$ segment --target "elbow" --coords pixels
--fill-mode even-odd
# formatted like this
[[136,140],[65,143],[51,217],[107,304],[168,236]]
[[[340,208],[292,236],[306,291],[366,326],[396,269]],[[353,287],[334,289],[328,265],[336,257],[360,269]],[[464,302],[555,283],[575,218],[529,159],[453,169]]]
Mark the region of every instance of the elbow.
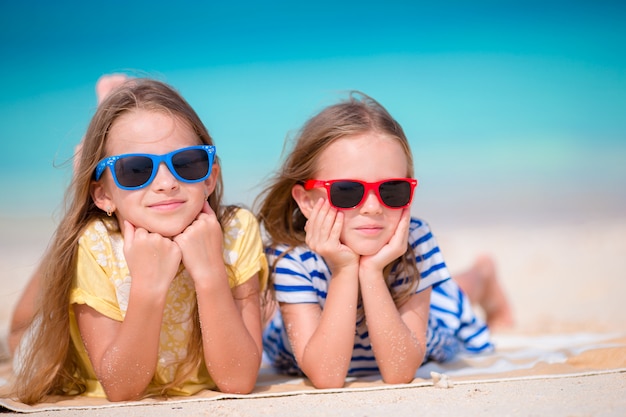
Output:
[[414,378],[414,374],[410,374],[412,375],[392,375],[388,376],[384,375],[382,377],[384,383],[389,384],[395,385],[396,384],[407,384],[412,382]]
[[345,378],[344,380],[338,381],[331,381],[333,380],[325,381],[311,381],[315,388],[320,389],[335,389],[342,388],[345,384]]
[[107,400],[111,402],[118,402],[127,401],[131,401],[135,398],[133,398],[122,396],[111,395],[107,395]]
[[105,390],[106,395],[107,399],[111,402],[117,402],[137,400],[141,399],[143,397],[143,393],[119,392],[113,392]]
[[423,363],[425,354],[425,349],[421,349],[420,346],[425,346],[425,342],[423,343],[418,343],[414,354],[409,357],[406,357],[404,360],[384,362],[378,363],[383,382],[387,384],[407,384],[412,382],[415,378],[417,371]]
[[380,369],[383,382],[387,384],[406,384],[410,383],[415,379],[415,375],[420,365],[412,365],[410,366],[404,366],[400,372],[392,372],[388,369],[386,370]]
[[255,387],[256,379],[252,380],[245,380],[234,382],[218,384],[217,385],[218,390],[223,393],[232,394],[250,394]]
[[252,371],[248,373],[243,373],[237,377],[233,378],[231,377],[214,379],[217,388],[220,392],[230,394],[248,394],[252,392],[256,385],[258,374],[258,368],[256,372]]
[[246,366],[240,367],[226,371],[222,369],[209,369],[209,373],[219,391],[223,393],[232,394],[248,394],[252,392],[256,386],[257,380],[261,365],[261,355],[257,355],[253,361]]
[[312,374],[307,376],[314,387],[318,389],[331,389],[342,388],[345,384],[345,375],[316,375]]
[[118,378],[98,378],[99,381],[108,401],[112,402],[133,401],[142,399],[146,394],[148,383],[143,384],[139,383],[133,384],[122,384]]
[[335,389],[344,387],[348,370],[349,363],[343,363],[339,364],[335,363],[324,363],[317,362],[313,363],[309,363],[308,366],[301,366],[301,370],[306,376],[314,387],[318,389]]

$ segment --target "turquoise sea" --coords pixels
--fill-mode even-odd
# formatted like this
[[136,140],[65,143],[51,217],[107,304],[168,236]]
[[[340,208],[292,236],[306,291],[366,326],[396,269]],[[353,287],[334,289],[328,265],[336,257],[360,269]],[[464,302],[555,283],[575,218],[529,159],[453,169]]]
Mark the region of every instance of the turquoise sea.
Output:
[[3,2],[0,6],[0,139],[0,218],[57,215],[71,172],[70,157],[95,109],[94,83],[101,74],[119,72],[156,77],[174,85],[196,109],[214,137],[223,166],[228,202],[251,205],[260,185],[279,163],[285,142],[312,114],[356,88],[379,100],[400,121],[412,143],[419,185],[413,210],[441,221],[536,221],[545,218],[587,219],[623,215],[626,208],[626,30],[626,6],[624,2],[452,1],[434,2],[404,1],[374,2],[246,2],[214,2],[114,1],[93,7],[89,2]]

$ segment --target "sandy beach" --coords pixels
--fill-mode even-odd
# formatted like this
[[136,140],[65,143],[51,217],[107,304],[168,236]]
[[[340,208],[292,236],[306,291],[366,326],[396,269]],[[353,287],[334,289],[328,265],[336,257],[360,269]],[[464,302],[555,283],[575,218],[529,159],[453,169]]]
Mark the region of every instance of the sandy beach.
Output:
[[[623,301],[626,287],[626,217],[616,216],[602,219],[553,221],[528,224],[491,223],[468,226],[430,224],[435,230],[452,273],[467,267],[479,253],[493,254],[504,287],[512,302],[517,322],[511,333],[526,335],[589,332],[611,332],[624,333],[626,329],[626,305]],[[144,416],[149,415],[196,416],[212,415],[237,416],[241,415],[304,416],[338,415],[371,416],[385,415],[410,416],[421,414],[448,416],[498,415],[524,416],[537,415],[567,416],[571,415],[620,416],[626,414],[626,372],[599,375],[525,381],[467,384],[444,390],[431,387],[310,395],[300,395],[270,398],[222,400],[173,405],[165,403],[156,405],[87,410],[48,411],[36,414],[43,416],[70,415]],[[40,256],[53,229],[52,220],[44,218],[36,219],[2,218],[0,222],[3,231],[0,254],[0,330],[6,335],[11,310]]]

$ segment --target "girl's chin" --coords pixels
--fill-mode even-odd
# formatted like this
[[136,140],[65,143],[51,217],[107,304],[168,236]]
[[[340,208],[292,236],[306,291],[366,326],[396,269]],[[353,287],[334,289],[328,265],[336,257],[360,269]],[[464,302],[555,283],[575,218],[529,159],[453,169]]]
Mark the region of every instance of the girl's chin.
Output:
[[348,245],[351,249],[355,253],[360,256],[369,256],[374,255],[379,252],[382,247],[381,245],[364,245],[360,244],[358,245]]
[[340,241],[350,248],[355,254],[362,256],[369,256],[374,255],[377,253],[389,242],[390,236],[379,234],[375,236],[366,236],[356,233],[351,234],[347,233],[340,237]]
[[154,228],[151,230],[145,229],[147,230],[151,233],[155,233],[160,235],[163,237],[171,239],[172,238],[179,235],[180,234],[185,230],[185,228],[179,229],[181,230],[170,228],[165,229],[161,228]]
[[178,231],[167,231],[163,233],[160,233],[163,237],[171,239],[181,234],[184,230],[185,229]]
[[[164,225],[164,222],[134,222],[130,220],[128,221],[134,225],[135,229],[141,228],[144,229],[150,233],[155,233],[160,235],[166,238],[172,238],[182,233],[188,226],[188,224],[183,225],[181,224],[174,225],[173,222]],[[122,221],[118,219],[118,223]]]

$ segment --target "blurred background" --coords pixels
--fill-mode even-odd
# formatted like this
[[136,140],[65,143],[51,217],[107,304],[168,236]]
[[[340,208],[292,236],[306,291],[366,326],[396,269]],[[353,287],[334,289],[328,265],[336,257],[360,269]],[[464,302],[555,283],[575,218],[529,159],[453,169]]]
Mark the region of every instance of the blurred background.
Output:
[[318,110],[345,97],[348,90],[359,89],[381,102],[403,126],[411,142],[419,184],[412,211],[430,222],[453,274],[471,265],[481,251],[492,254],[522,330],[626,329],[626,278],[626,3],[622,1],[481,0],[463,1],[286,1],[110,1],[103,3],[80,1],[0,1],[0,262],[0,356],[11,310],[44,251],[59,216],[65,187],[71,176],[71,156],[96,108],[95,84],[100,75],[117,72],[155,77],[175,86],[195,108],[213,136],[222,161],[227,201],[251,206],[262,185],[281,162],[285,143]]
[[618,1],[384,1],[320,1],[306,3],[283,1],[196,2],[192,1],[109,1],[105,3],[36,0],[23,2],[1,1],[0,10],[0,148],[2,156],[0,167],[0,218],[18,218],[57,215],[71,172],[70,158],[96,107],[94,84],[102,74],[118,72],[155,77],[172,84],[189,100],[214,136],[223,165],[228,202],[251,205],[262,183],[280,163],[285,142],[315,111],[346,96],[345,91],[359,89],[381,102],[404,127],[413,148],[419,185],[413,211],[435,223],[522,222],[616,216],[626,208],[626,3]]

